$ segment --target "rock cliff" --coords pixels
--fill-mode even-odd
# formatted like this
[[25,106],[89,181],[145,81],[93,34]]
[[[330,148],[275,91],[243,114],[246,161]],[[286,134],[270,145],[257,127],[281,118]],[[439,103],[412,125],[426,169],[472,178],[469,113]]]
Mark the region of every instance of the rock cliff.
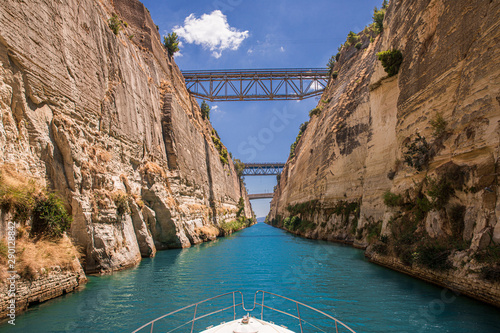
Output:
[[[3,1],[0,12],[0,166],[41,182],[64,198],[73,220],[68,234],[84,254],[82,263],[86,273],[104,273],[135,265],[144,257],[154,257],[156,250],[186,247],[213,239],[223,231],[224,224],[236,218],[241,197],[245,208],[242,217],[253,218],[249,201],[232,163],[221,158],[221,145],[214,145],[217,135],[208,120],[203,119],[197,101],[187,92],[181,72],[161,44],[160,35],[147,10],[138,0],[100,1],[96,0],[70,1],[37,0],[28,2]],[[2,237],[12,216],[4,209],[2,213]],[[118,27],[116,35],[110,25],[113,14]],[[18,220],[17,227],[25,227]]]
[[[367,255],[374,261],[444,286],[448,286],[487,302],[500,306],[500,201],[499,196],[500,142],[500,3],[495,1],[391,0],[383,24],[383,32],[378,36],[368,28],[361,32],[358,46],[344,44],[333,69],[334,74],[281,176],[272,201],[268,222],[307,237],[347,242],[367,249]],[[376,53],[387,50],[400,50],[404,57],[397,75],[388,77]]]

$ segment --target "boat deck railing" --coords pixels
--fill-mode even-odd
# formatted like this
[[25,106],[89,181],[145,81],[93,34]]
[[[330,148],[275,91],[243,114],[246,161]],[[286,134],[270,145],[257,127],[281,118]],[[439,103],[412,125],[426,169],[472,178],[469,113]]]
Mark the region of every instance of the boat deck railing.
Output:
[[[161,316],[145,324],[133,331],[133,333],[142,332],[148,332],[153,333],[155,324],[164,319],[173,316],[189,309],[193,309],[193,314],[192,319],[170,330],[165,333],[170,333],[178,330],[182,328],[189,329],[193,333],[195,328],[195,322],[200,320],[232,309],[232,320],[236,320],[236,312],[239,307],[244,311],[248,313],[252,312],[260,307],[260,319],[264,321],[264,310],[268,309],[284,315],[298,320],[300,329],[300,333],[304,333],[304,327],[308,325],[314,328],[318,332],[333,332],[337,333],[346,331],[354,333],[356,332],[339,320],[328,314],[311,306],[286,297],[262,290],[257,290],[254,295],[253,308],[246,308],[244,302],[243,294],[239,291],[235,291],[222,294],[189,305]],[[304,319],[301,315],[301,306],[323,316],[330,321],[332,326],[326,330],[319,327]],[[215,300],[232,296],[232,303],[205,314],[200,315],[199,310],[200,306]],[[280,310],[265,303],[266,299],[266,295],[291,302],[295,304],[296,312],[292,313],[288,310]]]

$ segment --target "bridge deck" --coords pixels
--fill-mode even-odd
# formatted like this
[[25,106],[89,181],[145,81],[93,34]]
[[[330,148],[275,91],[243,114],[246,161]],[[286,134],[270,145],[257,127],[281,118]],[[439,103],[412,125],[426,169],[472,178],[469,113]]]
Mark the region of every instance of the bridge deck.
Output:
[[328,83],[329,73],[328,69],[316,68],[303,68],[301,69],[259,69],[245,70],[241,69],[204,71],[182,71],[185,79],[188,90],[195,96],[199,98],[214,101],[257,100],[299,100],[315,96],[321,95]]
[[244,163],[245,168],[243,172],[243,176],[260,176],[273,175],[277,175],[281,173],[286,163],[281,163]]
[[257,199],[262,199],[273,198],[273,193],[264,193],[260,194],[249,194],[248,196],[250,200]]

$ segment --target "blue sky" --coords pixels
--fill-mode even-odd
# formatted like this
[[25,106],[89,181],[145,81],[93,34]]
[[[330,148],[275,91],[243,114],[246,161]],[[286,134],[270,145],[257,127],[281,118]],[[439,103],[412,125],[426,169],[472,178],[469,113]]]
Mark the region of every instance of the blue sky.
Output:
[[[349,31],[359,32],[372,21],[373,8],[381,6],[382,0],[311,0],[307,1],[299,0],[213,0],[209,1],[193,0],[144,0],[144,4],[149,10],[162,35],[175,31],[181,36],[181,51],[174,58],[181,70],[239,69],[325,67],[330,57],[337,53],[337,47],[344,42]],[[212,109],[210,117],[223,142],[234,157],[246,162],[285,162],[288,158],[290,146],[295,140],[299,125],[308,119],[308,112],[316,106],[318,97],[302,101],[208,102]],[[249,193],[271,192],[276,182],[275,176],[245,178]],[[258,217],[265,216],[269,209],[269,200],[252,200],[252,206]]]

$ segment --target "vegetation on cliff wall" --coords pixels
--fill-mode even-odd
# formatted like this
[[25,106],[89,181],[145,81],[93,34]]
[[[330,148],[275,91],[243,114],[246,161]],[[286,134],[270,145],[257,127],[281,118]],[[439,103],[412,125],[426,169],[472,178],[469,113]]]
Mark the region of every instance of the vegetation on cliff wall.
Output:
[[388,50],[381,52],[377,53],[378,58],[381,62],[384,69],[387,73],[389,78],[390,77],[394,76],[399,73],[399,69],[403,60],[403,56],[400,50]]
[[54,193],[49,193],[44,189],[33,179],[28,179],[17,173],[4,168],[0,172],[0,204],[1,208],[4,213],[11,213],[14,221],[21,224],[23,227],[29,225],[31,235],[38,237],[60,238],[63,234],[70,226],[73,218],[68,214],[65,206],[61,198]]
[[377,35],[383,32],[383,23],[385,15],[388,5],[388,1],[384,0],[381,9],[376,8],[375,6],[373,17],[373,22],[371,26],[372,31],[374,31]]
[[[408,272],[426,272],[419,276],[432,281],[434,276],[457,275],[464,290],[474,289],[466,284],[488,285],[483,279],[493,282],[500,272],[496,248],[500,245],[498,155],[498,130],[497,121],[499,109],[497,94],[499,72],[495,62],[499,50],[491,46],[498,37],[498,7],[486,2],[470,7],[467,1],[445,2],[437,7],[427,1],[382,3],[382,9],[375,9],[371,27],[356,34],[352,32],[327,64],[332,79],[321,99],[330,101],[325,105],[318,103],[321,116],[316,116],[317,110],[311,111],[310,124],[305,132],[300,132],[290,151],[290,158],[275,192],[268,223],[293,230],[299,221],[293,217],[313,222],[315,227],[301,233],[306,237],[353,242],[356,246],[367,247],[367,255],[385,256],[383,263]],[[478,20],[470,19],[466,28],[454,18],[471,15],[471,7],[477,17],[484,15],[485,19]],[[362,202],[357,213],[343,214],[354,200],[360,198]],[[302,210],[318,199],[321,205]],[[304,195],[311,201],[298,203]],[[500,295],[500,289],[494,288],[492,294]],[[486,298],[472,290],[481,300]],[[497,259],[480,261],[484,257]]]
[[228,235],[234,232],[238,231],[242,229],[250,226],[254,223],[253,219],[241,216],[236,219],[228,222],[223,222],[220,227],[222,230],[222,235]]
[[108,25],[115,35],[119,35],[117,34],[122,30],[122,26],[128,27],[126,26],[128,26],[127,22],[124,21],[119,18],[116,13],[114,14],[113,14],[111,18],[108,19]]
[[[77,270],[81,269],[78,262],[80,255],[69,239],[64,233],[69,227],[73,218],[68,214],[63,201],[53,193],[49,193],[37,182],[7,168],[2,168],[0,175],[0,205],[4,222],[13,221],[5,228],[16,237],[16,269],[23,279],[33,280],[57,267],[61,269]],[[13,270],[7,266],[9,255],[7,245],[2,239],[0,245],[0,283],[4,282],[8,270]]]
[[212,132],[212,136],[211,137],[216,149],[219,153],[220,160],[223,165],[228,165],[228,152],[224,145],[223,145],[217,132],[213,128]]
[[305,131],[307,127],[309,122],[305,121],[307,122],[302,123],[299,128],[299,132],[294,143],[293,142],[290,148],[290,157],[288,158],[293,158],[295,155],[295,150],[298,144],[300,139]]
[[179,42],[177,34],[174,32],[170,33],[168,33],[168,35],[164,37],[163,44],[168,53],[169,57],[175,54],[176,52],[180,51],[179,46]]
[[[396,212],[389,222],[390,235],[373,248],[379,253],[386,255],[391,253],[400,259],[405,264],[411,266],[414,262],[431,269],[444,270],[452,268],[449,258],[453,250],[461,250],[469,248],[471,242],[464,240],[464,219],[465,207],[459,204],[448,204],[457,191],[462,191],[464,187],[463,181],[464,177],[458,176],[464,171],[450,163],[438,178],[427,176],[420,184],[416,184],[415,188],[407,190],[404,194],[396,194],[389,192],[384,193],[384,202],[388,207],[397,208]],[[426,227],[426,221],[430,212],[434,212],[447,221],[449,226],[449,232],[437,237],[430,237]]]

